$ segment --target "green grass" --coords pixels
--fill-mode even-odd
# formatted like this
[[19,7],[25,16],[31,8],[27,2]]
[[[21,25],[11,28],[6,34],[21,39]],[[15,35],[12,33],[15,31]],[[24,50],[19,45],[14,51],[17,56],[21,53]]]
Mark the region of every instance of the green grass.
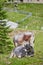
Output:
[[[32,13],[32,16],[28,18],[24,21],[23,22],[20,22],[22,19],[25,18],[26,16],[25,14],[17,13],[17,12],[7,12],[7,16],[8,16],[7,19],[11,20],[12,21],[16,22],[19,21],[20,24],[19,24],[19,28],[31,29],[30,30],[41,30],[41,27],[43,27],[43,4],[24,4],[24,3],[23,4],[18,4],[18,7],[17,8],[18,10],[22,10],[26,12],[31,12]],[[12,7],[9,7],[10,9],[12,9]],[[27,28],[26,27],[27,26]],[[8,6],[7,6],[8,7]],[[13,8],[14,9],[14,8]]]
[[[24,4],[19,4],[18,7],[19,10],[23,10],[28,12],[32,12],[32,16],[24,21],[25,22],[19,22],[20,24],[19,25],[20,31],[21,29],[32,30],[38,30],[40,31],[35,31],[36,33],[35,32],[35,37],[34,50],[35,52],[34,57],[25,57],[20,59],[18,58],[14,58],[10,59],[6,57],[8,56],[9,58],[10,51],[8,55],[6,54],[0,54],[0,65],[43,65],[43,30],[42,32],[41,27],[43,27],[43,4],[26,4],[22,3]],[[20,21],[22,21],[20,20],[26,16],[26,15],[20,13],[14,12],[9,12],[7,11],[6,15],[7,13],[7,19],[13,21],[13,22]],[[12,6],[13,5],[9,6],[11,5],[7,6],[8,7],[10,8],[8,9],[13,9],[11,8],[15,6],[14,5]],[[27,29],[26,27],[27,25]],[[10,62],[10,63],[9,64],[9,62]]]
[[15,12],[7,12],[7,16],[9,20],[16,22],[19,21],[27,15],[25,15]]
[[[11,58],[13,59],[5,58],[10,55],[6,55],[4,54],[0,55],[0,65],[39,65],[43,65],[43,31],[36,31],[35,35],[35,39],[34,48],[35,52],[34,57],[25,57],[20,59],[18,58]],[[10,61],[10,64],[9,63]]]

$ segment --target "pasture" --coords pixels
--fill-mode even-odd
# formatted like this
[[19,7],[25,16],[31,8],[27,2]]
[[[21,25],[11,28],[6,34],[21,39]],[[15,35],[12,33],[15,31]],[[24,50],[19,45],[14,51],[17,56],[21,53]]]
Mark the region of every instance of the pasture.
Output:
[[43,24],[43,4],[18,4],[17,10],[21,11],[21,9],[23,13],[23,11],[26,12],[31,12],[32,14],[32,16],[31,16],[25,20],[21,22],[21,20],[27,16],[26,14],[18,13],[19,12],[14,12],[14,7],[14,6],[11,7],[10,5],[6,7],[9,7],[11,11],[12,8],[13,10],[12,12],[8,11],[7,11],[6,15],[7,13],[7,19],[13,21],[14,22],[18,22],[19,23],[19,27],[17,27],[23,29],[21,28],[25,29],[29,30],[27,29],[32,30],[42,30]]
[[0,57],[0,65],[20,65],[18,64],[23,65],[43,65],[43,31],[37,31],[35,34],[35,39],[34,48],[35,52],[34,57],[26,57],[19,59],[20,58],[15,58],[9,59],[9,54],[1,54]]
[[[23,18],[27,15],[16,12],[12,11],[13,12],[7,11],[6,15],[7,13],[7,19],[13,21],[13,22],[17,22],[18,20],[19,24],[19,28],[18,26],[17,31],[18,29],[21,30],[21,29],[28,30],[35,30],[35,37],[34,48],[35,52],[34,57],[25,57],[20,59],[18,58],[14,58],[10,59],[9,56],[10,52],[9,54],[4,53],[6,54],[0,54],[0,65],[43,65],[43,30],[41,30],[41,27],[43,27],[43,4],[23,4],[25,3],[21,4],[23,3],[19,4],[18,5],[17,9],[20,10],[26,11],[27,12],[31,12],[32,14],[33,15],[25,20],[26,21],[20,22],[22,18]],[[11,5],[12,6],[9,5],[5,7],[9,7],[7,8],[11,9],[15,6]],[[26,27],[27,25],[27,29]],[[12,43],[12,45],[13,45],[13,44]]]

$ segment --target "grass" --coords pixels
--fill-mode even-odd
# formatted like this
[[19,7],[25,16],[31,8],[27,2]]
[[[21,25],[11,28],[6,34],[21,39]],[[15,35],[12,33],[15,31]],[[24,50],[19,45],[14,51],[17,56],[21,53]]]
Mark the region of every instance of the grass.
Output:
[[[43,65],[43,30],[42,32],[41,27],[43,27],[43,4],[26,4],[22,3],[24,4],[18,4],[18,10],[23,10],[28,12],[32,12],[32,16],[24,21],[25,22],[19,22],[19,28],[22,29],[31,30],[35,30],[35,31],[36,32],[35,35],[35,39],[34,48],[35,52],[34,57],[25,57],[20,59],[18,58],[14,58],[10,59],[8,58],[10,53],[8,54],[0,54],[0,65]],[[15,12],[11,12],[7,11],[6,15],[7,13],[7,19],[12,21],[15,22],[19,21],[26,16],[26,15],[19,13]],[[10,6],[6,6],[10,8],[8,9],[12,9],[13,6],[11,5],[12,6],[8,5]],[[36,30],[39,30],[40,31],[36,31]],[[27,29],[26,27],[27,25]],[[8,56],[8,57],[7,58],[7,56]]]
[[35,41],[34,46],[35,44],[34,48],[35,52],[34,57],[25,57],[20,59],[18,58],[14,58],[10,59],[6,57],[9,56],[9,55],[4,54],[0,55],[0,65],[20,65],[18,64],[23,65],[43,65],[43,31],[37,31],[35,34]]
[[[8,16],[7,19],[11,20],[11,21],[17,22],[18,21],[19,22],[19,28],[31,29],[30,30],[41,30],[41,27],[43,27],[43,4],[25,4],[23,3],[23,4],[18,4],[18,7],[17,8],[18,10],[22,10],[26,12],[31,12],[32,13],[32,16],[23,21],[23,22],[20,22],[22,19],[26,17],[26,15],[25,14],[17,13],[17,12],[15,13],[15,12],[9,12],[7,11],[7,15]],[[9,7],[10,9],[12,9],[12,7]],[[13,9],[15,9],[13,8]],[[8,7],[8,6],[7,7]],[[27,26],[27,27],[26,27]]]
[[9,20],[16,22],[20,21],[20,20],[26,16],[26,15],[21,14],[16,12],[7,12],[7,16]]

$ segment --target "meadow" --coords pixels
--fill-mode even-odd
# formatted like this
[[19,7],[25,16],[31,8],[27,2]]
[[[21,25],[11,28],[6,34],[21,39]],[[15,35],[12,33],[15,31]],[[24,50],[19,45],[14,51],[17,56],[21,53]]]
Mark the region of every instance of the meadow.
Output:
[[[17,8],[18,10],[22,10],[27,12],[31,12],[32,13],[32,16],[26,19],[24,22],[20,22],[22,18],[24,18],[26,15],[19,13],[13,11],[13,12],[9,12],[8,10],[6,14],[7,14],[7,19],[12,21],[15,22],[19,21],[18,23],[19,23],[19,27],[17,28],[17,31],[19,29],[21,30],[21,29],[24,29],[24,30],[32,30],[33,32],[35,32],[34,52],[36,52],[34,53],[34,57],[24,57],[20,59],[19,58],[12,58],[12,59],[9,58],[9,54],[11,54],[9,53],[9,54],[0,54],[0,65],[43,65],[43,30],[40,28],[43,27],[43,4],[24,4],[24,3],[18,4],[18,7]],[[5,6],[8,7],[9,9],[11,9],[15,7],[13,5],[10,6],[9,4],[8,6]],[[28,27],[26,28],[26,26]],[[33,30],[34,30],[34,31]]]
[[[26,12],[31,12],[32,14],[32,16],[31,16],[25,20],[21,22],[21,20],[27,16],[28,15],[24,14],[12,11],[12,12],[7,11],[6,15],[7,13],[7,19],[13,21],[14,22],[18,22],[19,24],[19,28],[22,28],[32,30],[41,30],[43,26],[43,4],[26,4],[22,3],[24,4],[20,3],[22,4],[18,4],[17,10],[21,11],[21,9],[23,13],[23,11]],[[13,9],[14,11],[14,6],[11,7],[10,5],[8,6],[6,6],[10,8],[10,10]]]
[[9,57],[10,53],[8,54],[1,54],[0,57],[0,65],[43,65],[43,32],[41,31],[37,31],[35,34],[35,41],[34,46],[34,50],[35,54],[34,52],[34,57],[24,57],[20,59],[18,58],[12,58],[10,59]]

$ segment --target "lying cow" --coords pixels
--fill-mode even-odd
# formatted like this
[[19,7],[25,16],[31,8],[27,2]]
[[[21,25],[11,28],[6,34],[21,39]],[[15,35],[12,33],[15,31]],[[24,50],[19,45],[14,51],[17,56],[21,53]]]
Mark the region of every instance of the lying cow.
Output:
[[14,57],[12,56],[20,58],[27,56],[33,56],[34,54],[34,50],[32,46],[29,45],[31,44],[27,44],[24,46],[22,45],[17,47],[14,49],[13,50],[10,56],[10,58]]
[[20,33],[14,36],[13,40],[14,44],[16,47],[22,45],[26,45],[28,43],[22,43],[25,42],[30,42],[30,46],[34,47],[34,42],[33,44],[34,40],[34,34],[31,32],[23,32],[25,33]]

